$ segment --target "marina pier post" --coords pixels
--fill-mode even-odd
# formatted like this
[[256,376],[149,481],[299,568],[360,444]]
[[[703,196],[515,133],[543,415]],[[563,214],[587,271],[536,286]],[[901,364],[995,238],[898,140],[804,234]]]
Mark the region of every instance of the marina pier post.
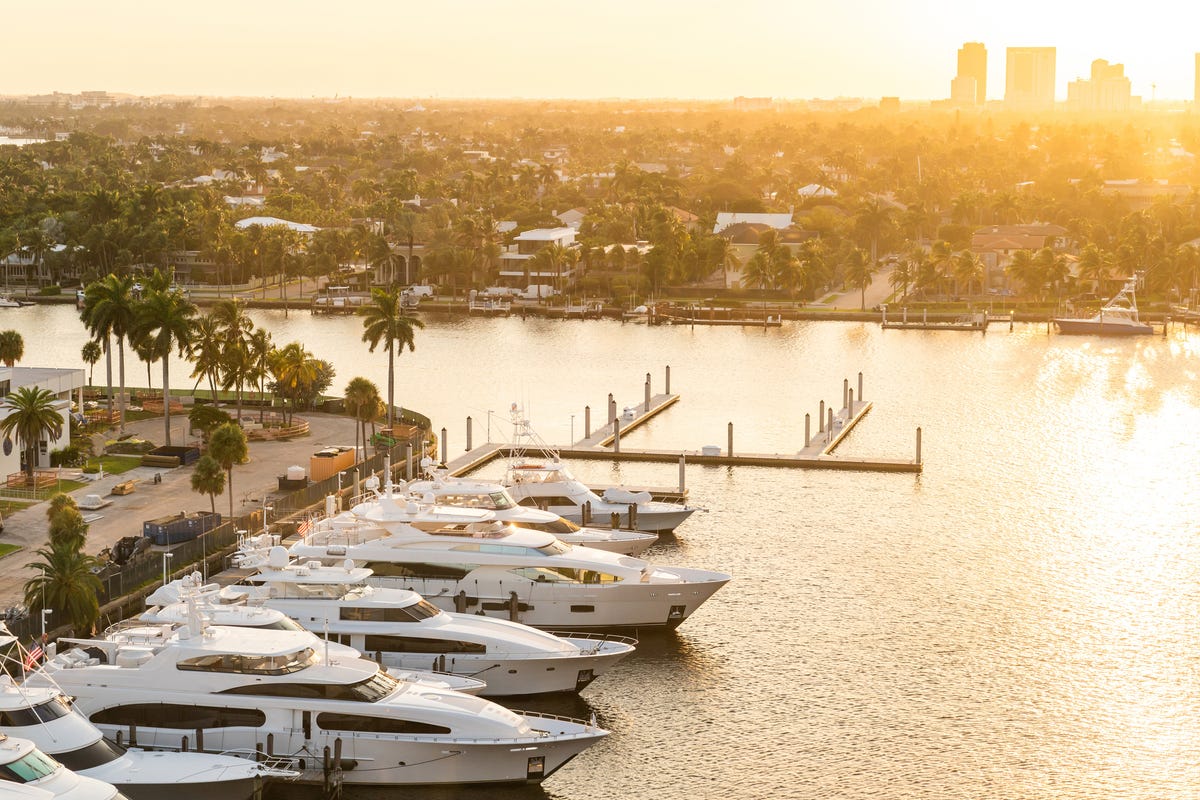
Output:
[[590,405],[587,405],[584,410],[584,425],[583,438],[585,439],[590,438],[591,434]]
[[465,451],[469,451],[473,449],[472,444],[472,417],[467,415],[466,422],[466,438]]
[[727,428],[727,456],[732,457],[734,454],[733,445],[734,425],[732,421],[729,421]]

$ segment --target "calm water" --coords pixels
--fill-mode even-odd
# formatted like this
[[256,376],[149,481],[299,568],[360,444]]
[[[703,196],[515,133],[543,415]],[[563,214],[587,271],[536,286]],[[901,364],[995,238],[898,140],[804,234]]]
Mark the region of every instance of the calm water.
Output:
[[[632,446],[691,449],[725,442],[727,422],[735,424],[735,448],[749,452],[795,452],[820,399],[840,403],[842,380],[862,371],[874,410],[842,447],[846,454],[911,458],[916,426],[923,427],[925,470],[922,476],[688,467],[693,502],[707,508],[650,553],[657,561],[726,570],[736,578],[673,634],[644,637],[639,653],[576,699],[522,703],[526,708],[597,717],[614,735],[575,760],[539,789],[376,793],[371,797],[654,798],[1200,798],[1200,491],[1198,352],[1200,337],[1184,333],[1126,341],[1048,336],[1044,326],[997,327],[989,334],[887,331],[866,323],[793,323],[776,330],[648,328],[627,323],[429,319],[414,351],[401,356],[397,398],[448,428],[451,454],[463,450],[465,416],[474,416],[476,441],[500,437],[510,403],[521,404],[545,439],[559,442],[582,433],[584,404],[601,414],[610,391],[620,406],[638,403],[647,371],[659,392],[666,363],[682,402],[626,441]],[[360,345],[358,320],[255,312],[281,344],[296,338],[338,366],[338,385],[360,374],[386,385],[386,362]],[[25,334],[29,365],[78,365],[84,334],[72,308],[39,307],[1,310],[0,325]],[[673,484],[676,467],[588,462],[576,471],[593,480]],[[145,369],[133,365],[129,382],[145,383]]]

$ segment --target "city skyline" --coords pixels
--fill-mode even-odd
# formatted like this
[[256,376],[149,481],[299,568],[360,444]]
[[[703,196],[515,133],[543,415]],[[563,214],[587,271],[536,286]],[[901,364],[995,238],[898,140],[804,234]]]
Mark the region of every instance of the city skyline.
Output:
[[65,0],[51,7],[29,4],[5,10],[10,29],[29,33],[6,41],[7,62],[22,65],[0,76],[0,96],[95,90],[144,95],[277,96],[281,97],[670,98],[722,99],[740,95],[797,98],[897,96],[906,101],[946,99],[956,71],[956,52],[968,41],[987,47],[987,101],[1003,99],[1007,47],[1055,47],[1057,54],[1054,99],[1065,101],[1069,82],[1087,77],[1096,58],[1124,65],[1133,93],[1148,100],[1192,100],[1195,95],[1195,53],[1200,47],[1182,25],[1166,25],[1176,7],[1150,0],[1130,16],[1128,8],[1105,1],[1085,14],[1021,0],[994,9],[934,0],[918,13],[881,0],[869,0],[836,8],[812,8],[775,0],[748,0],[735,10],[711,0],[615,0],[599,6],[566,7],[543,0],[515,0],[502,6],[473,0],[453,0],[424,6],[356,0],[331,8],[313,0],[267,0],[250,6],[219,0],[197,7],[166,4],[149,13],[135,0],[95,4]]

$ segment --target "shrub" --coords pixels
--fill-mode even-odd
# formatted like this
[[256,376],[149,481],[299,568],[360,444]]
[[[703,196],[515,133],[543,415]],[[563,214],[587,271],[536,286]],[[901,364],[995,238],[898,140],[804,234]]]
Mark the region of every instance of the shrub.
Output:
[[84,462],[86,455],[80,445],[74,443],[63,448],[51,451],[50,454],[50,465],[53,467],[71,467],[78,466]]
[[56,296],[62,293],[61,287],[57,285],[43,287],[38,290],[38,296]]

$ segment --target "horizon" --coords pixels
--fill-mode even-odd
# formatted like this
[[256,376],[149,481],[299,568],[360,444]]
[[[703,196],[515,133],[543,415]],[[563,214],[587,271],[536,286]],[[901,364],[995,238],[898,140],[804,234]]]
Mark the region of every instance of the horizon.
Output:
[[[101,5],[62,0],[50,15],[42,6],[18,6],[7,11],[11,31],[50,31],[46,36],[10,36],[5,44],[9,62],[21,65],[0,79],[0,97],[100,90],[142,97],[209,97],[270,99],[637,100],[723,101],[739,96],[788,100],[897,97],[904,103],[948,99],[959,46],[979,41],[988,49],[988,102],[1004,97],[1006,47],[1056,47],[1055,98],[1064,100],[1068,82],[1087,75],[1095,58],[1123,65],[1134,95],[1149,103],[1193,100],[1198,46],[1185,25],[1164,25],[1177,9],[1163,0],[1150,0],[1129,17],[1127,7],[1106,1],[1086,14],[1018,0],[1001,9],[963,7],[949,0],[924,3],[919,17],[885,0],[869,0],[839,8],[805,8],[780,0],[746,0],[732,20],[726,6],[711,0],[613,0],[602,7],[563,8],[546,0],[515,0],[503,6],[472,0],[455,0],[424,6],[352,0],[334,17],[316,0],[267,0],[245,8],[229,0],[215,0],[202,8],[162,6],[149,18],[137,0],[117,0]],[[1037,35],[1029,35],[1027,20],[1038,19]]]

